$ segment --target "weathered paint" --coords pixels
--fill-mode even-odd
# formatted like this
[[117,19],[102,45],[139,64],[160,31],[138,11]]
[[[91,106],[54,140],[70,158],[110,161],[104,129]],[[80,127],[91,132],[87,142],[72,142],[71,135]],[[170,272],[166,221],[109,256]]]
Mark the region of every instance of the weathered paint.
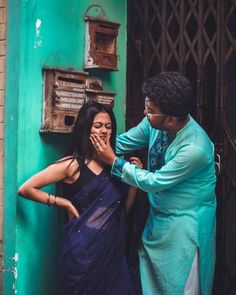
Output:
[[[124,130],[124,121],[126,85],[126,0],[77,1],[51,0],[26,0],[18,1],[8,0],[8,36],[7,59],[6,100],[5,156],[4,201],[4,247],[3,251],[4,259],[3,273],[4,295],[16,294],[21,295],[57,294],[56,278],[57,272],[56,260],[58,250],[60,226],[63,218],[61,212],[54,208],[21,199],[16,195],[17,188],[24,180],[62,155],[68,136],[64,135],[39,135],[42,116],[42,66],[73,68],[77,70],[83,70],[85,40],[85,25],[84,18],[89,6],[93,5],[94,14],[102,12],[103,17],[110,20],[121,24],[117,41],[118,71],[90,70],[91,74],[100,77],[103,82],[103,89],[109,91],[117,93],[115,100],[115,111],[118,123],[118,132]],[[54,187],[48,187],[47,191],[52,191]]]
[[[16,243],[16,198],[17,176],[16,164],[17,162],[17,129],[18,127],[17,110],[19,91],[19,50],[20,28],[20,7],[15,5],[14,0],[8,0],[8,19],[7,42],[7,53],[8,57],[6,63],[6,84],[5,107],[5,122],[4,155],[5,159],[8,159],[6,167],[6,161],[4,161],[4,197],[3,204],[4,208],[3,213],[3,271],[2,275],[3,287],[3,294],[15,294],[16,289],[15,284],[16,280],[15,276],[16,272],[16,262],[13,258],[15,257]],[[11,28],[11,33],[9,29],[9,28]]]
[[40,33],[41,20],[39,19],[36,20],[35,29],[35,37],[34,48],[36,48],[38,46],[42,46],[42,42],[41,38]]

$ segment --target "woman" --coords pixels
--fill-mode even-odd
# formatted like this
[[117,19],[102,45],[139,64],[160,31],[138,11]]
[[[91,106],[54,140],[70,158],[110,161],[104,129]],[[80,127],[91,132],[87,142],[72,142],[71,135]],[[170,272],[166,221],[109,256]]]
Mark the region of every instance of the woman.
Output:
[[[110,176],[109,167],[99,160],[89,138],[91,134],[97,134],[104,143],[110,142],[111,146],[115,147],[116,127],[115,117],[112,110],[94,101],[84,104],[80,111],[76,121],[68,151],[65,157],[35,175],[25,182],[19,189],[19,195],[41,203],[58,206],[66,208],[71,219],[66,223],[63,229],[60,258],[61,282],[60,294],[69,295],[85,294],[90,295],[130,295],[134,294],[133,288],[130,277],[124,252],[126,229],[126,220],[124,206],[124,198],[127,194],[127,187]],[[40,189],[50,183],[63,182],[64,198],[46,193]],[[135,196],[135,189],[130,187],[126,202],[130,208]],[[141,166],[139,159],[133,158],[132,163]]]

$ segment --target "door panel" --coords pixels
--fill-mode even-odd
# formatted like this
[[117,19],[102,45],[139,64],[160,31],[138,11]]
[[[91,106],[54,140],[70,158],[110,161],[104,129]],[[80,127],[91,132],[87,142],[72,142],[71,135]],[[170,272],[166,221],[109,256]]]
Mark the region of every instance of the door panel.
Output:
[[[217,257],[214,290],[215,295],[236,294],[236,163],[236,20],[236,2],[232,0],[169,0],[165,1],[157,0],[128,0],[128,30],[127,113],[126,124],[128,129],[137,124],[143,116],[144,98],[141,91],[143,81],[161,71],[177,70],[185,74],[191,81],[195,92],[196,106],[192,113],[195,118],[205,129],[215,144],[216,150],[221,160],[221,172],[218,177],[217,188]],[[146,197],[139,202],[146,202]]]

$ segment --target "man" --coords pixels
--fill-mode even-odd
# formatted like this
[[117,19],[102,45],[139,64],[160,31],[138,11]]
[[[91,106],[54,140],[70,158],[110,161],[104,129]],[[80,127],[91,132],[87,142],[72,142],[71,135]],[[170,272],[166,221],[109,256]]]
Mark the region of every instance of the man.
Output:
[[150,204],[150,212],[142,236],[142,247],[139,254],[140,262],[140,270],[143,295],[180,295],[184,294],[195,295],[210,295],[212,290],[215,256],[215,211],[216,207],[215,190],[216,180],[214,162],[214,146],[205,132],[189,114],[193,103],[192,89],[189,81],[181,74],[177,72],[163,72],[149,79],[143,86],[143,91],[145,95],[145,117],[140,124],[117,138],[116,154],[122,154],[149,146],[148,161],[148,170],[142,169],[116,156],[108,144],[104,144],[98,137],[91,138],[99,156],[103,161],[112,166],[111,173],[125,183],[139,188],[148,193]]

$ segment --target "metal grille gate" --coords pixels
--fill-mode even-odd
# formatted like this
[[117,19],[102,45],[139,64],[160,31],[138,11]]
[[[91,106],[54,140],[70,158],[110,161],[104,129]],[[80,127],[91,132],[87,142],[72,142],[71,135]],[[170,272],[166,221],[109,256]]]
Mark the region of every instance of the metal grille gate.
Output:
[[193,115],[205,129],[215,144],[222,161],[221,173],[218,178],[217,191],[218,208],[217,215],[217,258],[214,291],[215,295],[230,295],[236,294],[236,0],[128,0],[128,39],[127,100],[127,124],[128,128],[138,123],[143,116],[143,97],[141,91],[141,85],[147,78],[159,72],[169,70],[177,70],[183,72],[191,81],[195,90],[197,105]]

